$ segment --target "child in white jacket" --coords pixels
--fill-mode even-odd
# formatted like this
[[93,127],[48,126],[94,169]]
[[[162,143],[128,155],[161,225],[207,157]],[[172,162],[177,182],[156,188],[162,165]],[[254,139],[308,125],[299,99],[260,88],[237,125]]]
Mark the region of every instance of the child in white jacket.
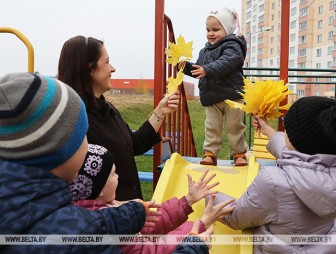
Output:
[[[243,195],[235,202],[236,206],[232,213],[221,221],[234,229],[241,229],[252,228],[254,234],[269,236],[273,239],[273,243],[261,243],[254,246],[254,253],[335,253],[335,246],[325,243],[317,242],[308,244],[304,242],[299,245],[287,240],[296,235],[318,235],[327,236],[336,233],[335,219],[336,211],[336,101],[328,98],[313,96],[299,99],[292,105],[284,119],[285,132],[276,132],[265,119],[255,117],[252,125],[269,138],[267,149],[277,158],[275,166],[262,167],[251,185]],[[218,203],[231,197],[223,194],[216,197]],[[274,244],[276,240],[282,241],[281,245]]]

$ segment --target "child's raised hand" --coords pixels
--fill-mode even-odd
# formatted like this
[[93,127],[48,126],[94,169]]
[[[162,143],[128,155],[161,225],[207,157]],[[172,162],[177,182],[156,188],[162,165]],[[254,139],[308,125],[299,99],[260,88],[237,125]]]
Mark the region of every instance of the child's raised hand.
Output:
[[207,245],[209,249],[212,247],[211,242],[211,237],[214,232],[213,228],[212,226],[208,228],[207,229],[207,230],[199,234],[200,220],[196,220],[194,223],[190,233],[188,234],[191,235],[195,235],[201,238]]
[[201,219],[203,222],[206,228],[210,227],[214,222],[218,220],[231,213],[235,207],[236,206],[226,207],[226,206],[230,204],[235,200],[233,199],[229,200],[214,206],[214,202],[216,197],[216,195],[211,195],[211,196],[207,205],[204,211],[204,213]]
[[160,208],[161,206],[162,205],[158,203],[157,204],[155,200],[149,201],[144,201],[140,199],[136,199],[132,200],[143,204],[146,210],[146,220],[144,226],[145,227],[153,227],[155,226],[155,222],[159,221],[159,217],[163,214],[160,211],[154,210],[149,209],[152,208]]
[[211,189],[219,184],[219,182],[216,182],[208,185],[208,184],[216,175],[217,174],[212,174],[207,178],[205,179],[206,176],[209,171],[210,170],[206,170],[201,176],[197,182],[193,181],[191,175],[187,174],[188,178],[188,183],[189,191],[186,197],[188,204],[191,206],[198,201],[205,197],[205,196],[213,194],[218,193],[218,191],[212,191]]

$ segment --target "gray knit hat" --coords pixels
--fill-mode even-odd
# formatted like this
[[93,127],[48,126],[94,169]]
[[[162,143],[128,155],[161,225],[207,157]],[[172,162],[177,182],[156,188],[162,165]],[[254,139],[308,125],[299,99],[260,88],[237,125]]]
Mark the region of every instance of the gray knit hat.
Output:
[[50,170],[62,164],[66,161],[77,151],[85,136],[88,128],[88,122],[84,104],[80,98],[74,90],[62,82],[50,77],[28,73],[15,73],[7,75],[0,79],[0,158],[6,160],[18,163],[23,165],[40,167]]

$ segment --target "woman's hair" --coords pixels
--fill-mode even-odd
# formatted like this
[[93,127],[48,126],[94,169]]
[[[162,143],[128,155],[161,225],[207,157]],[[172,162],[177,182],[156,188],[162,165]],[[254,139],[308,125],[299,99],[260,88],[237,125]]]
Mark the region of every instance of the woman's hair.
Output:
[[97,62],[101,55],[101,47],[103,46],[103,42],[92,37],[76,36],[66,41],[63,46],[61,52],[59,60],[58,69],[58,79],[72,87],[80,96],[88,107],[95,105],[95,101],[93,89],[93,80],[90,74],[92,70],[95,70],[97,66]]

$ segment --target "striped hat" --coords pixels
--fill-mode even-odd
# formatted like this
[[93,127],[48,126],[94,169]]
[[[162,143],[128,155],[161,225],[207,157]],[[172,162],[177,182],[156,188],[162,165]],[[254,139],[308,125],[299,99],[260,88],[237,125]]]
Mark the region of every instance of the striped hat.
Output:
[[28,73],[15,73],[4,76],[0,81],[0,159],[11,161],[22,165],[40,167],[50,170],[64,163],[76,152],[83,141],[88,128],[88,122],[84,104],[80,98],[74,90],[62,82],[50,77]]

